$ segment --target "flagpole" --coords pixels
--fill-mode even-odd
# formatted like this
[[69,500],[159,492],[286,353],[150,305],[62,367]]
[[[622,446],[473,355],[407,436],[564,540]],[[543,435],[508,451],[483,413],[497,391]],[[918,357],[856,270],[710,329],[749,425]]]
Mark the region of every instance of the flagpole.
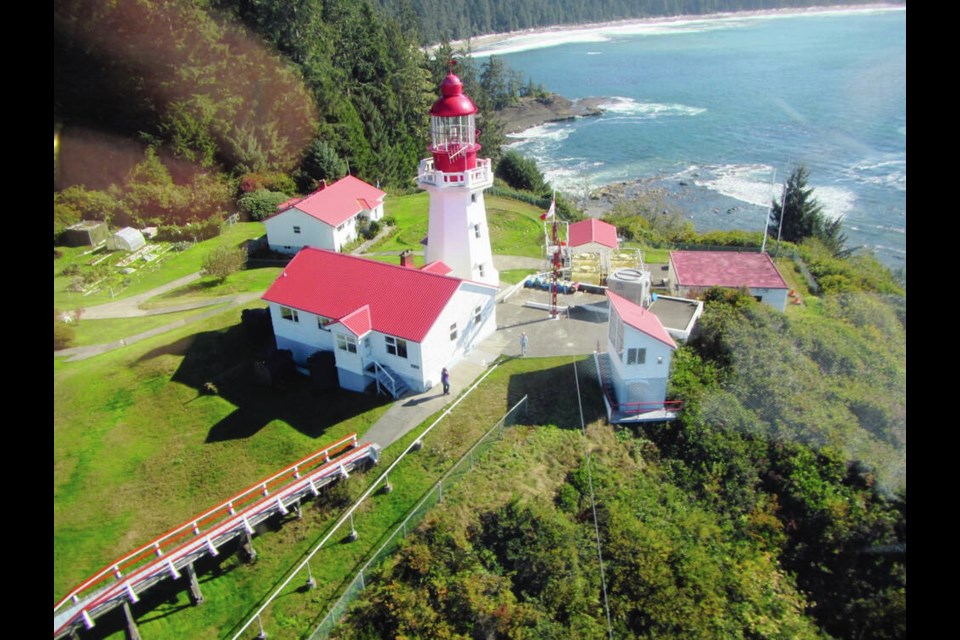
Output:
[[557,297],[558,281],[560,262],[560,248],[558,234],[558,226],[555,208],[555,188],[554,190],[549,211],[553,220],[552,231],[554,249],[553,264],[553,280],[551,302],[551,319],[558,319]]

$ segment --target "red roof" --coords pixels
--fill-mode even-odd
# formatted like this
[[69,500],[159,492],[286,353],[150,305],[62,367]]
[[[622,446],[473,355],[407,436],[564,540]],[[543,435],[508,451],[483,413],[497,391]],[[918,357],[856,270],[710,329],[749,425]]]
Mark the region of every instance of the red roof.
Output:
[[297,254],[263,296],[264,300],[330,318],[341,323],[358,336],[372,330],[416,342],[422,341],[463,281],[456,278],[306,246]]
[[615,226],[593,218],[589,218],[575,223],[569,226],[569,246],[574,247],[585,245],[591,242],[595,242],[614,249],[618,247],[617,232]]
[[666,344],[672,348],[676,349],[677,345],[665,329],[657,316],[648,310],[608,290],[607,295],[611,305],[616,311],[624,323]]
[[435,102],[430,111],[430,115],[441,117],[451,117],[464,116],[476,113],[477,108],[469,97],[463,94],[463,86],[461,80],[451,72],[443,81],[440,88],[442,97]]
[[301,211],[333,227],[337,226],[364,210],[370,210],[379,205],[386,193],[352,176],[347,176],[331,185],[321,188],[296,202],[286,201],[289,205],[279,211],[278,215],[291,208]]
[[423,266],[420,270],[441,275],[447,275],[453,270],[442,261],[437,260]]
[[699,251],[671,251],[670,256],[678,286],[703,287],[717,286],[734,288],[739,287],[777,288],[786,289],[787,285],[769,255],[765,253],[745,253],[730,251],[721,252]]

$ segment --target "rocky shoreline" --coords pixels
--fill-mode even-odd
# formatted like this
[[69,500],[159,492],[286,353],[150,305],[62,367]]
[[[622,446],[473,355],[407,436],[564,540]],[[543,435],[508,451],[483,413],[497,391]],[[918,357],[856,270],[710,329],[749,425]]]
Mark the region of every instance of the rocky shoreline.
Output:
[[583,117],[593,117],[601,115],[604,111],[602,105],[610,102],[610,98],[595,97],[572,100],[556,94],[550,94],[548,98],[540,100],[530,97],[521,98],[519,103],[505,108],[497,112],[505,126],[505,133],[515,135],[534,127],[553,122],[560,122]]

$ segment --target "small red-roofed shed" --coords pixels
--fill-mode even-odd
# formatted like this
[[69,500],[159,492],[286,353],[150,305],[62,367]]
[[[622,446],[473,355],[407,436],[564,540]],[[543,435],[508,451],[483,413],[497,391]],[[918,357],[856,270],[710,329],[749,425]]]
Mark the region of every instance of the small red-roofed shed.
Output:
[[765,253],[750,253],[730,251],[671,251],[670,256],[670,268],[675,293],[689,297],[701,295],[710,287],[737,288],[747,288],[756,299],[781,311],[785,310],[788,291],[788,286],[771,258]]
[[305,246],[327,249],[338,251],[357,238],[364,219],[378,222],[383,216],[383,201],[385,192],[352,176],[347,176],[329,186],[324,183],[314,192],[303,198],[292,198],[278,206],[277,212],[264,222],[267,232],[268,243],[271,249],[283,253],[295,253]]
[[615,226],[594,218],[590,218],[571,224],[569,228],[568,246],[572,249],[579,251],[607,251],[617,249],[618,245],[617,231]]

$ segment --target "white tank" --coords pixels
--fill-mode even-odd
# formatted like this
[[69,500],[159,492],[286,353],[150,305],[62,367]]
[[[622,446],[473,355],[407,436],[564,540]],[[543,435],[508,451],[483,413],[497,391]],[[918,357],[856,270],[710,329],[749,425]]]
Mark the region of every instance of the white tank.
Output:
[[650,305],[650,272],[634,268],[622,268],[617,270],[606,279],[609,290],[632,302],[646,308]]

